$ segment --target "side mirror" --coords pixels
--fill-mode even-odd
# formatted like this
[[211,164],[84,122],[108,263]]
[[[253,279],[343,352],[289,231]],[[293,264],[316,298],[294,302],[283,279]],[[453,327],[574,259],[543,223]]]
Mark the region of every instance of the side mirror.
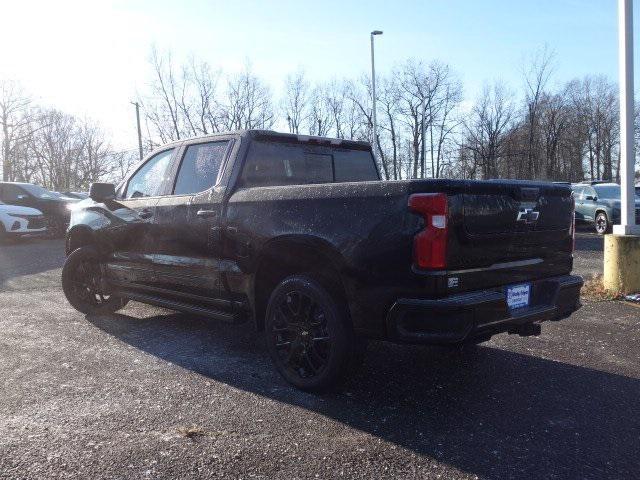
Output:
[[97,202],[102,202],[110,200],[114,200],[116,195],[115,185],[111,183],[93,183],[90,188],[89,196],[93,200]]

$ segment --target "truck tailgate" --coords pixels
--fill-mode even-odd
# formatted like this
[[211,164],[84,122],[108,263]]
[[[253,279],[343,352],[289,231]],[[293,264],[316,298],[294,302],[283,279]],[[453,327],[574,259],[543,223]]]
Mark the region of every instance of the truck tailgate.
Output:
[[573,238],[572,234],[574,206],[569,186],[549,183],[507,180],[503,181],[462,181],[450,180],[436,186],[418,183],[411,185],[411,193],[435,191],[446,192],[448,201],[448,237],[446,271],[423,272],[428,275],[439,275],[447,277],[449,287],[444,289],[449,293],[499,286],[570,273],[572,265]]

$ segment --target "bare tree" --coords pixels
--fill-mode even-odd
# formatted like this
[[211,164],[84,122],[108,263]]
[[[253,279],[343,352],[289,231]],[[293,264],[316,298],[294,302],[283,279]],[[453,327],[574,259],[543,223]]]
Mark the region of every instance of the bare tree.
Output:
[[537,152],[535,148],[535,142],[539,119],[538,118],[540,102],[553,69],[553,63],[554,53],[548,50],[546,44],[543,49],[537,53],[535,57],[524,73],[525,85],[526,85],[525,94],[526,108],[527,112],[525,121],[527,126],[528,133],[527,156],[527,173],[530,178],[534,178],[536,173],[535,168],[537,164]]
[[227,82],[226,101],[223,105],[224,126],[226,130],[233,130],[257,128],[269,129],[275,122],[270,90],[252,71],[248,63],[243,71],[229,78]]
[[465,142],[466,148],[472,152],[474,162],[481,170],[482,178],[490,178],[499,176],[498,162],[501,158],[506,137],[513,120],[514,112],[513,104],[510,99],[510,95],[502,84],[496,82],[492,87],[485,86],[465,125],[467,134]]
[[310,115],[309,110],[309,85],[307,81],[303,70],[298,70],[296,73],[287,75],[285,82],[285,95],[282,102],[283,112],[286,116],[289,132],[299,134],[301,129],[302,125],[306,123]]
[[13,81],[0,81],[0,126],[2,135],[1,142],[0,160],[2,160],[2,178],[6,181],[14,181],[18,173],[16,165],[19,152],[24,152],[32,130],[33,113],[31,107],[31,99],[25,94],[20,85]]

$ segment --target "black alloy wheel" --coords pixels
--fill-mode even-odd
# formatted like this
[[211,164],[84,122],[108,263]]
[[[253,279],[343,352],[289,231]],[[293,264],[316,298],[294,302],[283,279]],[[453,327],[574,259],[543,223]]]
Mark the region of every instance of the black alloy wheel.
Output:
[[72,252],[65,262],[62,273],[62,281],[63,291],[70,304],[77,310],[85,314],[99,314],[112,313],[123,307],[128,301],[112,294],[104,281],[99,257],[94,247],[83,247]]
[[346,306],[333,294],[318,281],[305,276],[294,276],[286,279],[278,285],[271,296],[267,309],[266,325],[268,349],[275,366],[284,378],[298,388],[311,391],[323,390],[337,383],[346,372],[355,343],[347,318]]

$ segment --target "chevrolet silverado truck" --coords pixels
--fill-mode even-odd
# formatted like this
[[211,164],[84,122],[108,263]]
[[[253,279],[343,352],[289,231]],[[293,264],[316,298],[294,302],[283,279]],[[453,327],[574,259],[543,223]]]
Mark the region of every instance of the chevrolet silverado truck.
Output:
[[67,259],[62,272],[62,287],[70,304],[85,315],[115,312],[131,300],[234,323],[250,321],[265,335],[267,349],[280,375],[299,389],[318,391],[335,384],[355,362],[368,338],[415,344],[463,345],[480,343],[503,331],[527,336],[540,334],[540,322],[564,319],[580,307],[581,277],[571,275],[574,243],[574,203],[569,186],[525,181],[475,181],[446,179],[381,181],[369,143],[254,130],[201,137],[170,143],[153,152],[119,184],[92,184],[90,198],[73,206],[66,239]]

